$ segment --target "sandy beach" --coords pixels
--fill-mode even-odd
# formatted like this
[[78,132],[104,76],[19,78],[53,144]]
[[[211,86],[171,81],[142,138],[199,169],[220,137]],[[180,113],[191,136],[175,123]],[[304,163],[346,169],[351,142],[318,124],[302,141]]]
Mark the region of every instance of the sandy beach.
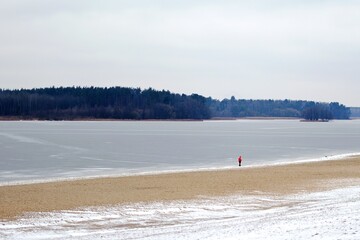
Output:
[[94,206],[104,206],[128,203],[192,199],[202,196],[223,196],[235,194],[251,194],[262,193],[276,195],[285,195],[297,193],[319,191],[355,185],[359,185],[360,175],[360,156],[346,159],[259,167],[246,167],[227,170],[190,172],[162,174],[154,175],[100,178],[83,180],[44,183],[23,185],[5,186],[0,186],[0,219],[11,219],[16,218],[27,212],[44,212],[74,209],[79,207]]

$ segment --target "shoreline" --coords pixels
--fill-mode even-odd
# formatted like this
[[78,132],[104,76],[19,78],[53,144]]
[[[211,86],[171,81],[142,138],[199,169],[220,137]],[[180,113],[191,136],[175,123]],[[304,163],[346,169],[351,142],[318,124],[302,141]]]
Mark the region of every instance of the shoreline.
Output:
[[[29,185],[36,184],[48,183],[65,182],[69,182],[83,180],[89,180],[107,178],[134,177],[133,176],[159,175],[166,174],[188,173],[199,172],[220,171],[235,170],[240,168],[236,165],[227,166],[201,167],[195,168],[175,169],[171,169],[155,171],[128,172],[117,174],[102,174],[86,176],[70,177],[48,178],[44,179],[24,180],[14,181],[0,182],[0,187],[7,186]],[[251,165],[243,165],[240,169],[248,169],[268,167],[277,166],[297,164],[308,163],[323,161],[343,160],[344,159],[353,157],[360,156],[360,152],[356,152],[352,153],[338,154],[315,158],[311,158],[292,161],[278,161],[270,163],[263,163]]]
[[36,212],[48,212],[74,209],[82,207],[103,206],[144,202],[148,202],[195,199],[201,196],[216,197],[237,194],[251,194],[262,193],[276,195],[286,195],[307,192],[320,191],[347,186],[358,185],[360,181],[360,156],[357,155],[338,160],[328,160],[308,162],[301,162],[294,164],[283,164],[267,166],[236,168],[227,170],[182,172],[118,177],[109,177],[68,181],[42,183],[6,186],[0,186],[0,219],[8,220],[20,217],[25,213]]

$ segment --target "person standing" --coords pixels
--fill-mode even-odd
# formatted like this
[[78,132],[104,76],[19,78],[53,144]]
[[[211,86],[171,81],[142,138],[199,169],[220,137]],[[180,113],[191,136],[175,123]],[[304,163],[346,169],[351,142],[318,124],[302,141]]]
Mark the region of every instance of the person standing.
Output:
[[240,167],[242,162],[242,157],[241,154],[238,158],[238,163]]

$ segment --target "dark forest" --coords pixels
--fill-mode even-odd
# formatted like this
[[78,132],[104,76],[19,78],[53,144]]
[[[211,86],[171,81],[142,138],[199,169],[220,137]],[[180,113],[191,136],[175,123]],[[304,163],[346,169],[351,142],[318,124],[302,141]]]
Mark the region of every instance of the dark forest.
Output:
[[216,118],[266,117],[285,117],[304,118],[309,120],[338,119],[349,119],[350,109],[341,104],[337,103],[322,103],[310,101],[295,100],[247,100],[234,98],[219,100],[195,94],[188,95],[172,93],[164,90],[160,91],[151,88],[142,90],[138,88],[114,87],[107,88],[93,87],[52,87],[50,88],[12,90],[0,90],[0,114],[2,118],[25,119],[56,120],[95,119],[130,119],[134,120],[153,119],[192,119],[196,120]]

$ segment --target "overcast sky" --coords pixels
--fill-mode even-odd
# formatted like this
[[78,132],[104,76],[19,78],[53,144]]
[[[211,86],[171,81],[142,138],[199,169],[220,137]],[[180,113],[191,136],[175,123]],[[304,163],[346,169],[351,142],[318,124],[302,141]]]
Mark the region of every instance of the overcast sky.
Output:
[[54,86],[120,86],[162,89],[188,94],[195,93],[220,99],[234,97],[241,99],[284,99],[326,101],[337,101],[349,106],[360,106],[360,1],[342,0],[233,0],[97,0],[7,0],[0,3],[0,88],[28,88]]

